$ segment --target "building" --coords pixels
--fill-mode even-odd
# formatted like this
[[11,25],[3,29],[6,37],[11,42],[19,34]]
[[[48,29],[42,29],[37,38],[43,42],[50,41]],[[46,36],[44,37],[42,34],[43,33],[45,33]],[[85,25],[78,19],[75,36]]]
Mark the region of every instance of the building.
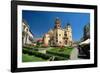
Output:
[[46,33],[45,34],[43,37],[43,42],[45,45],[54,46],[71,46],[72,44],[72,31],[71,27],[69,23],[67,25],[64,29],[62,28],[61,27],[61,22],[59,18],[56,18],[55,23],[55,25],[53,29],[51,29]]
[[25,20],[23,20],[22,25],[22,42],[23,46],[27,44],[32,44],[33,42],[33,35],[29,27],[29,26]]

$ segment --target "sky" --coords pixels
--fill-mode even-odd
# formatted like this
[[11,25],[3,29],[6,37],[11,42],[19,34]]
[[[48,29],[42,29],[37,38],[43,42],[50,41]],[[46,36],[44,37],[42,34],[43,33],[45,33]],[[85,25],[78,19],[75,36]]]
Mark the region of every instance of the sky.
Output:
[[41,37],[51,29],[53,29],[55,25],[55,23],[54,23],[56,18],[58,17],[60,19],[61,23],[61,27],[64,28],[65,28],[66,25],[67,27],[67,23],[71,23],[70,24],[72,28],[72,37],[74,41],[79,41],[83,36],[83,29],[86,24],[90,23],[90,14],[88,13],[83,13],[69,12],[54,12],[48,11],[50,12],[46,11],[35,11],[23,10],[22,13],[22,19],[24,19],[27,23],[29,26],[32,33],[33,33],[35,38],[37,38],[35,37],[39,38]]

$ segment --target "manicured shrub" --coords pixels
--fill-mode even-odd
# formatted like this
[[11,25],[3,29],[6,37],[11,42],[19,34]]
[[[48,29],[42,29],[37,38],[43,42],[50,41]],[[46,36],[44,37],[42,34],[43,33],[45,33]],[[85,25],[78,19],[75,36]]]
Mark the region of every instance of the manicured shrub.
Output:
[[71,52],[73,49],[72,47],[63,47],[63,49],[62,49],[59,47],[53,47],[53,48],[46,51],[47,54],[51,54],[57,56],[63,57],[66,58],[70,58]]
[[68,58],[71,56],[66,54],[56,52],[50,51],[46,51],[47,54],[52,54],[58,56],[60,56]]
[[54,61],[55,59],[55,61],[62,60],[68,60],[68,58],[61,57],[59,56],[60,57],[55,57]]
[[28,53],[30,55],[34,55],[38,57],[41,57],[45,59],[48,59],[52,56],[45,54],[41,53],[33,50],[23,49],[23,53]]
[[32,50],[38,51],[40,49],[35,48]]
[[29,46],[25,46],[22,48],[32,49],[34,48]]
[[[46,60],[49,60],[49,59],[52,60],[53,57],[55,58],[53,59],[54,61],[65,60],[69,59],[69,57],[70,55],[67,55],[62,53],[58,53],[58,52],[53,52],[53,50],[51,51],[47,51],[46,54],[40,53],[41,52],[35,51],[35,50],[30,50],[26,48],[23,49],[23,52],[25,54],[33,55],[37,57],[40,57]],[[50,59],[51,58],[51,59]]]
[[64,60],[68,59],[66,56],[66,58],[59,56],[52,54],[54,55],[48,54],[44,54],[33,50],[33,51],[27,49],[23,49],[23,53],[26,54],[26,53],[30,55],[34,55],[38,57],[40,57],[44,59],[49,59],[51,57],[55,56],[55,60],[54,58],[55,61],[60,60]]

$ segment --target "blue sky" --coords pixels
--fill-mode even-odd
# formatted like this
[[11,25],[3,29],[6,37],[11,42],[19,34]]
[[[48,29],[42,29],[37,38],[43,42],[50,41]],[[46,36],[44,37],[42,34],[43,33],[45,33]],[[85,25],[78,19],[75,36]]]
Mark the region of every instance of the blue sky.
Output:
[[54,24],[56,17],[60,17],[59,18],[61,22],[61,27],[63,28],[68,24],[66,23],[70,23],[70,24],[72,28],[72,32],[73,40],[75,41],[80,40],[80,39],[83,35],[83,29],[86,24],[90,23],[90,14],[88,13],[78,13],[72,12],[74,13],[70,12],[54,12],[40,11],[35,11],[23,10],[22,13],[22,19],[23,19],[27,22],[30,27],[30,29],[34,35],[34,37],[40,37],[51,29],[53,29],[55,24]]

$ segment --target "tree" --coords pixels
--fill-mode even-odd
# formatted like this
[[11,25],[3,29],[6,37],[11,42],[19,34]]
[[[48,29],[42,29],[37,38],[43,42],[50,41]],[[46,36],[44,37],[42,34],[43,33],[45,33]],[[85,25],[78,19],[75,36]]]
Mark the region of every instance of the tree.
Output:
[[84,26],[84,37],[83,35],[84,40],[85,40],[89,38],[90,38],[90,24],[88,24]]

